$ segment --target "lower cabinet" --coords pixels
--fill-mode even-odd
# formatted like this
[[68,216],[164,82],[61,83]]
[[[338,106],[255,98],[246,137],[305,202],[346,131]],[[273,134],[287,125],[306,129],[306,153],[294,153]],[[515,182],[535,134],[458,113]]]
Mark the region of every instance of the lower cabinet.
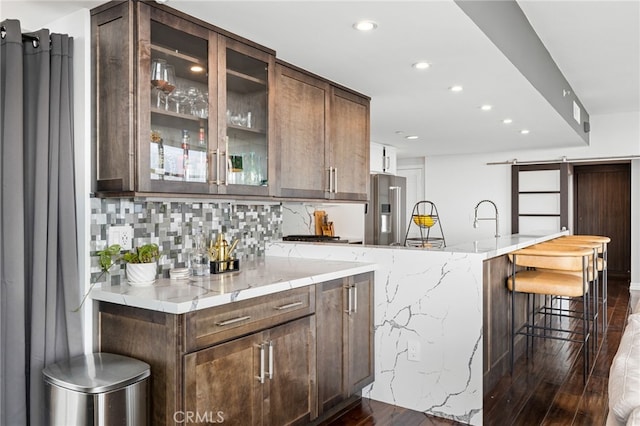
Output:
[[193,424],[264,425],[280,426],[287,425],[318,424],[347,405],[363,387],[373,381],[373,272],[290,290],[178,315],[104,302],[99,302],[99,350],[133,357],[151,364],[151,416],[153,425]]
[[318,415],[324,414],[374,381],[373,296],[373,273],[367,273],[342,279],[330,281],[317,285],[316,290],[317,341]]
[[205,423],[214,419],[229,425],[284,425],[307,424],[315,415],[315,316],[303,318],[254,334],[189,354],[184,356],[185,386],[185,398],[184,405],[186,413],[200,413],[201,418],[209,416]]

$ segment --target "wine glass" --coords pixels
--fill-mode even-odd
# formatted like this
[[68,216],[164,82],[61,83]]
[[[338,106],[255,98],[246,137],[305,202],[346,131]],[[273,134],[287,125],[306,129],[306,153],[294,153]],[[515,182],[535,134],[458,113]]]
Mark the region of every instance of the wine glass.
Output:
[[172,92],[170,97],[175,104],[175,113],[184,113],[185,104],[188,100],[187,90],[179,84],[176,89]]
[[157,107],[160,108],[160,97],[164,87],[167,83],[167,65],[166,60],[162,59],[153,59],[151,66],[151,83],[157,91]]
[[[163,59],[153,59],[151,67],[151,83],[158,92],[157,97],[156,106],[160,109],[161,99],[161,95],[164,94],[165,98],[175,89],[176,85],[175,70],[173,66],[169,64]],[[168,106],[165,101],[165,108],[168,108]]]

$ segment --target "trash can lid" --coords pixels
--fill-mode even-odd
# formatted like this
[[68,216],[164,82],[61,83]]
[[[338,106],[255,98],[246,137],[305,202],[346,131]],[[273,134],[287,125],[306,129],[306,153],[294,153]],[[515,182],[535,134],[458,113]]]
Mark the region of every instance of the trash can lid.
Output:
[[120,355],[108,353],[94,353],[76,357],[69,360],[49,365],[43,370],[43,374],[45,382],[67,389],[80,392],[94,394],[107,392],[127,386],[150,376],[150,366],[143,361]]

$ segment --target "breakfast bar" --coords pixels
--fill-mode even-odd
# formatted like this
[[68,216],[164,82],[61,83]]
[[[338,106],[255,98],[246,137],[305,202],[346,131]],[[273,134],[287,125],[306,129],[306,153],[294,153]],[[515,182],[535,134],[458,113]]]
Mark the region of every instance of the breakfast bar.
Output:
[[[483,417],[483,399],[484,381],[492,379],[492,374],[504,375],[504,361],[508,359],[505,353],[492,354],[491,330],[489,310],[493,308],[492,293],[506,293],[505,276],[506,255],[512,251],[565,235],[567,231],[498,237],[438,249],[334,244],[311,244],[275,242],[266,247],[268,255],[292,258],[314,258],[326,261],[341,260],[373,263],[377,265],[375,273],[375,382],[363,390],[363,395],[376,400],[469,424],[481,424]],[[508,347],[508,340],[494,342]]]

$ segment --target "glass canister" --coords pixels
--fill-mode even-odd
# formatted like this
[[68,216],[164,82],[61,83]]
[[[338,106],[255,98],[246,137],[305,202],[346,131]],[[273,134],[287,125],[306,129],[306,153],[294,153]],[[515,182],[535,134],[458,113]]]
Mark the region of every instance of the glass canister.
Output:
[[192,276],[204,276],[209,274],[210,268],[210,259],[206,244],[206,237],[201,227],[194,237],[195,247],[190,255],[190,268]]

